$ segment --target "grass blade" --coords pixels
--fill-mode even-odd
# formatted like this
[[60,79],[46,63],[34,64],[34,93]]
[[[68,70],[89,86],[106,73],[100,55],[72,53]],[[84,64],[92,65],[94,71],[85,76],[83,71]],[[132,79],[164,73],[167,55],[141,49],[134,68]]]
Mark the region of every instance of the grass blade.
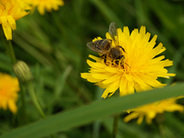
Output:
[[174,86],[172,86],[159,89],[155,89],[147,92],[143,92],[135,94],[122,97],[114,97],[106,100],[102,100],[94,102],[88,105],[83,106],[78,108],[51,116],[47,118],[28,125],[14,130],[1,136],[0,138],[14,138],[15,136],[21,138],[21,137],[32,138],[47,136],[54,133],[61,131],[64,131],[74,127],[80,126],[91,122],[100,118],[103,118],[113,114],[116,114],[125,110],[132,108],[134,108],[141,105],[150,103],[155,101],[164,99],[172,97],[184,95],[184,83],[181,83]]

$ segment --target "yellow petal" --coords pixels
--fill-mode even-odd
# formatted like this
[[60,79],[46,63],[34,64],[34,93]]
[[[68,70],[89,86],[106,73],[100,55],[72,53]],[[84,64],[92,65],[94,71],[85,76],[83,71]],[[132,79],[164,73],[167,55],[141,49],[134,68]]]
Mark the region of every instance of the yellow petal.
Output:
[[98,40],[102,40],[102,38],[100,37],[96,37],[98,38],[95,38],[91,41],[94,42]]
[[95,83],[99,81],[100,81],[100,80],[93,77],[92,77],[90,73],[81,73],[81,77],[88,80],[90,82]]
[[10,26],[11,26],[12,30],[15,30],[16,28],[16,23],[12,16],[8,16],[7,21]]
[[128,27],[126,26],[124,28],[123,26],[123,31],[128,37],[130,34],[130,32]]
[[17,111],[17,108],[14,101],[9,101],[8,105],[10,110],[14,113],[18,112]]
[[91,55],[89,55],[90,58],[98,62],[101,61],[101,58]]
[[[111,95],[115,93],[115,92],[118,88],[119,84],[119,82],[115,82],[111,84],[110,84],[103,93],[101,97],[104,98],[106,98],[108,95],[110,98]],[[109,96],[109,94],[110,94],[110,95]]]
[[1,19],[2,23],[2,27],[6,38],[8,40],[12,40],[12,32],[11,27],[6,18],[2,17]]
[[139,114],[135,113],[131,113],[125,117],[124,120],[126,122],[128,122],[133,119],[137,118]]
[[145,26],[141,26],[140,30],[140,34],[145,35],[146,31],[146,27]]
[[138,118],[137,123],[140,124],[141,124],[144,118],[144,115],[140,115]]

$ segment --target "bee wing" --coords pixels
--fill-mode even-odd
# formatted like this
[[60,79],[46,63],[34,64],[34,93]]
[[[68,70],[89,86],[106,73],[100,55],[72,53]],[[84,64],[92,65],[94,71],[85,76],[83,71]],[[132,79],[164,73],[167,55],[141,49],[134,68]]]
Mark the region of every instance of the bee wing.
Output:
[[117,34],[117,30],[116,23],[115,22],[111,22],[109,26],[109,31],[108,31],[112,38],[112,39],[116,39],[114,38]]
[[[116,27],[116,23],[115,22],[111,22],[109,26],[109,33],[116,44],[116,45],[119,45],[119,43],[118,44],[119,40],[115,41],[115,36],[117,36],[117,27]],[[118,36],[117,39],[118,39]],[[124,49],[124,48],[123,49]],[[123,51],[124,51],[124,50]]]
[[95,44],[93,43],[95,42],[88,42],[87,45],[87,47],[91,50],[95,52],[97,52],[101,53],[101,50],[97,48]]
[[94,42],[88,42],[87,45],[88,48],[93,51],[98,53],[103,54],[107,53],[107,50],[105,50],[97,46],[96,45]]
[[94,51],[94,46],[93,42],[88,42],[87,45],[88,48]]

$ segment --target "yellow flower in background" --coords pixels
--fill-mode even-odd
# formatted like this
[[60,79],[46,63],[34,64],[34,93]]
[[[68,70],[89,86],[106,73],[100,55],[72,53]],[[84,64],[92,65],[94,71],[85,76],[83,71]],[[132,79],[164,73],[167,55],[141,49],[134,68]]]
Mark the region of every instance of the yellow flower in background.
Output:
[[[102,96],[104,98],[111,96],[118,88],[121,96],[134,93],[135,91],[137,92],[147,90],[152,88],[166,86],[157,80],[159,77],[168,78],[175,75],[175,74],[170,73],[164,68],[173,65],[173,62],[165,58],[165,56],[159,55],[167,49],[160,43],[155,46],[157,37],[155,34],[151,40],[150,37],[151,33],[147,32],[146,33],[146,29],[143,25],[140,30],[135,29],[130,33],[128,27],[124,27],[122,31],[119,27],[117,30],[117,34],[113,39],[109,32],[106,33],[106,39],[112,41],[112,47],[120,47],[124,50],[123,54],[124,58],[123,58],[117,62],[110,57],[103,58],[103,56],[99,57],[94,56],[90,55],[91,60],[87,60],[88,65],[90,66],[89,73],[81,73],[81,77],[105,89]],[[103,38],[97,37],[93,41],[101,40]]]
[[156,116],[158,114],[162,113],[166,111],[168,112],[179,111],[184,111],[184,107],[183,106],[176,103],[176,100],[183,97],[178,97],[176,98],[172,98],[164,100],[157,102],[156,102],[133,109],[128,110],[129,113],[130,111],[130,114],[125,117],[124,120],[126,122],[130,121],[130,120],[138,118],[137,123],[140,124],[141,124],[145,116],[145,118],[147,123],[150,124],[152,121]]
[[34,6],[32,7],[37,7],[40,14],[43,15],[45,12],[45,10],[50,12],[52,10],[58,10],[59,6],[63,6],[64,4],[63,0],[30,0],[30,4]]
[[20,90],[19,88],[19,84],[18,79],[10,76],[9,75],[0,73],[0,108],[4,109],[5,110],[9,108],[14,114],[17,110],[16,102],[18,97],[18,91]]
[[16,28],[16,20],[17,20],[27,15],[28,13],[29,12],[25,11],[29,9],[27,4],[26,1],[27,0],[0,0],[0,24],[2,24],[2,26],[5,36],[7,40],[12,40],[12,30],[15,30]]

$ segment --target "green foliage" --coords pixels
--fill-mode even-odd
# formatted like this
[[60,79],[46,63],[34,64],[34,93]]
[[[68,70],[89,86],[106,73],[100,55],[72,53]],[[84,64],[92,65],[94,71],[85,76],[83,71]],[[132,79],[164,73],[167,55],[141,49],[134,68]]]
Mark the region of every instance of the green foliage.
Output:
[[[158,35],[158,42],[162,41],[167,49],[165,53],[167,58],[174,60],[174,66],[169,68],[169,72],[175,72],[177,76],[172,79],[163,81],[169,84],[180,82],[184,80],[184,66],[183,62],[184,46],[184,15],[183,2],[174,0],[126,0],[122,1],[118,0],[65,0],[65,5],[58,10],[41,16],[37,11],[17,21],[17,28],[14,32],[12,42],[17,59],[25,61],[30,67],[33,74],[33,86],[42,108],[46,114],[46,118],[42,120],[38,111],[36,110],[29,94],[26,85],[22,85],[22,90],[19,94],[18,106],[19,110],[15,116],[8,111],[0,110],[0,134],[5,137],[41,137],[46,136],[66,138],[69,137],[78,138],[102,138],[110,137],[112,129],[112,115],[127,109],[140,105],[166,98],[183,94],[183,84],[179,84],[175,86],[144,93],[123,97],[116,97],[105,100],[99,98],[102,93],[102,90],[80,78],[80,73],[89,70],[86,61],[88,55],[91,51],[87,49],[86,43],[95,37],[100,36],[104,37],[110,22],[115,21],[121,27],[126,24],[131,29],[145,25],[150,33]],[[122,116],[119,122],[119,128],[118,137],[136,137],[143,138],[149,137],[153,138],[158,137],[176,137],[181,138],[184,134],[183,113],[166,113],[158,117],[159,122],[156,118],[151,125],[143,124],[138,126],[134,120],[127,124],[122,121]],[[14,75],[10,58],[6,55],[6,47],[9,45],[3,39],[1,31],[0,50],[0,72],[5,72]],[[20,99],[23,95],[24,100]]]
[[[92,103],[88,105],[81,106],[81,107],[53,115],[43,120],[41,120],[21,128],[19,128],[9,133],[8,133],[1,137],[2,138],[11,137],[11,138],[15,137],[13,136],[30,138],[35,137],[40,137],[47,136],[50,134],[55,133],[59,131],[65,131],[74,127],[76,127],[93,121],[104,117],[124,111],[128,109],[134,108],[138,106],[167,98],[169,98],[175,96],[180,96],[184,94],[183,90],[184,88],[184,83],[180,84],[175,85],[177,86],[164,87],[166,88],[152,90],[148,92],[144,92],[132,95],[125,96],[121,97],[116,97],[101,101],[97,101]],[[182,131],[184,129],[181,129],[181,133]],[[172,92],[174,91],[175,93]],[[152,98],[147,98],[150,97]],[[180,125],[182,124],[177,124]]]

